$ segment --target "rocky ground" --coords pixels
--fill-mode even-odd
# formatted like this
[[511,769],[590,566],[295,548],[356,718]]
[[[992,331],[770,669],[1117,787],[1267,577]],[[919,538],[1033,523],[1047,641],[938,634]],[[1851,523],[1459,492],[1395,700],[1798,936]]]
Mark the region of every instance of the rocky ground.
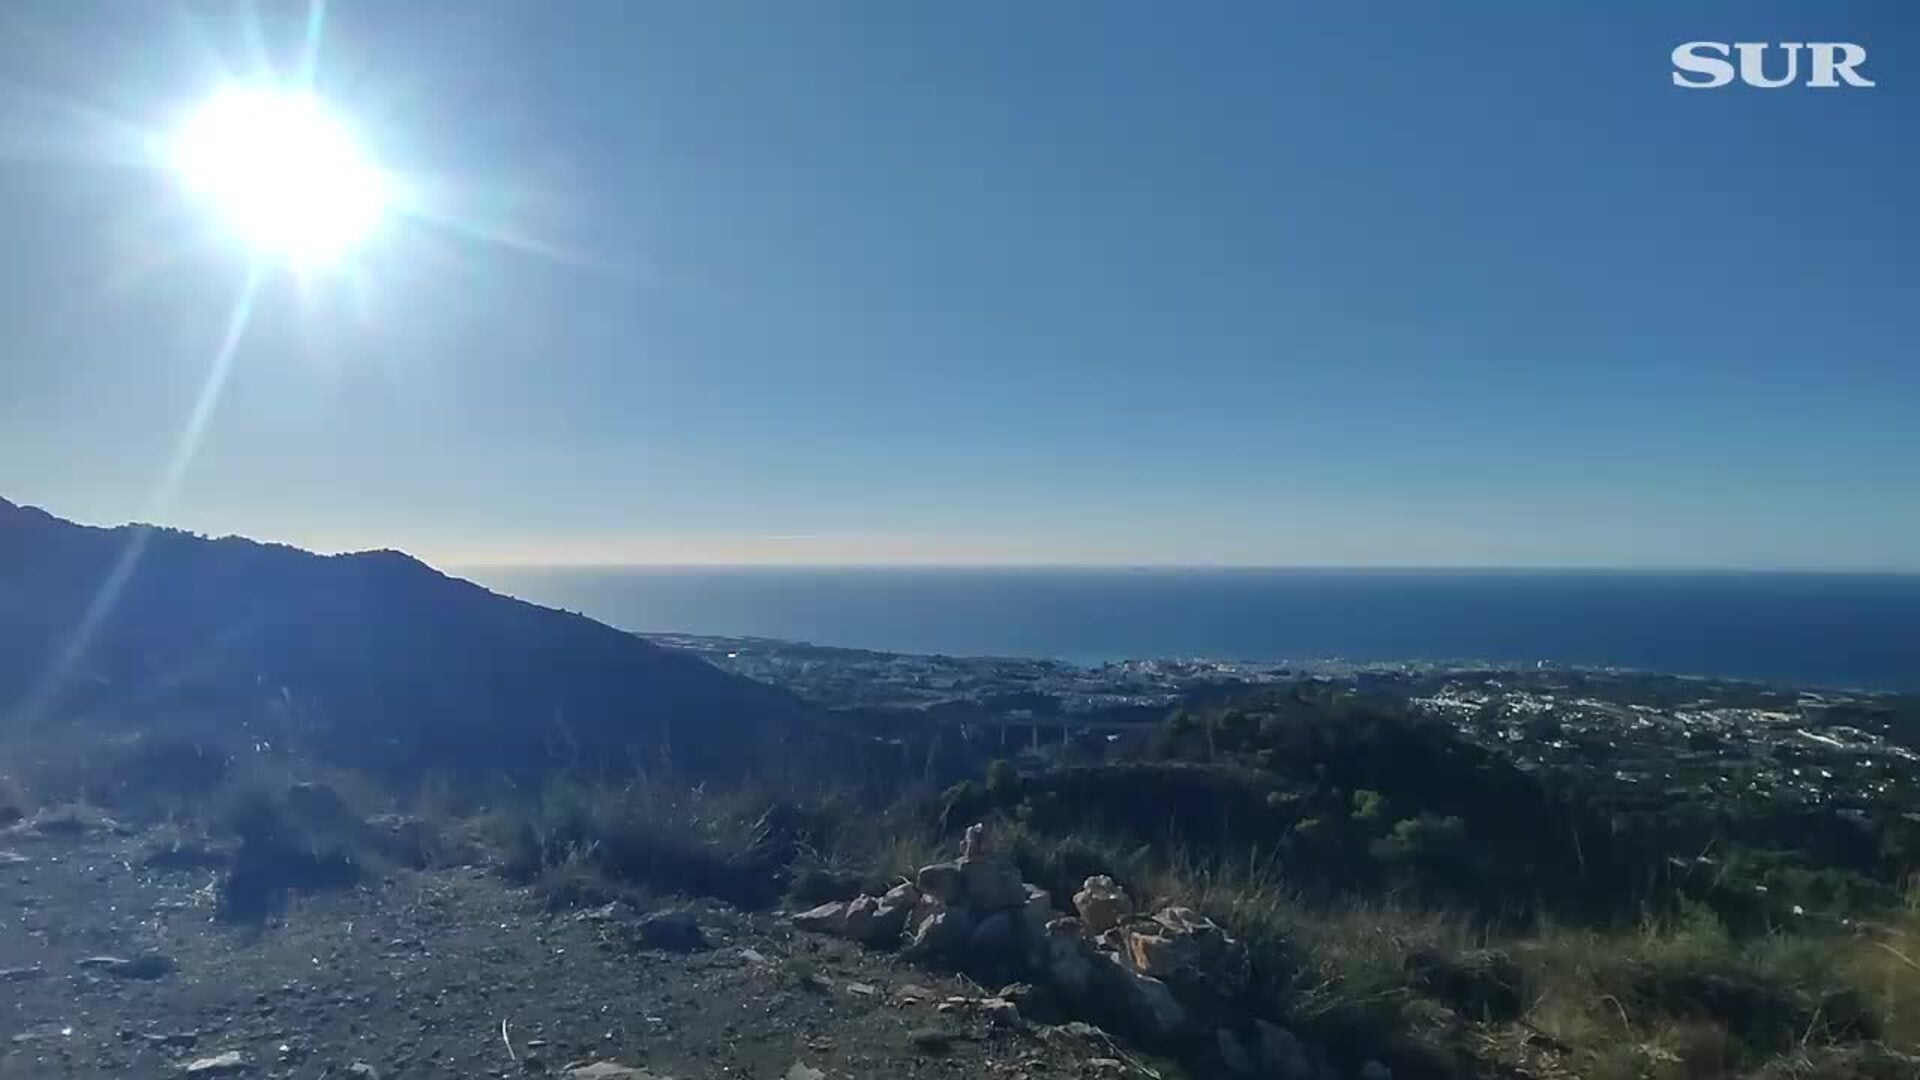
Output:
[[994,991],[854,943],[795,931],[783,915],[693,904],[698,943],[678,918],[645,927],[641,914],[621,907],[550,915],[484,865],[388,872],[348,889],[303,897],[262,926],[237,926],[215,917],[217,868],[198,850],[149,833],[95,821],[0,832],[0,1077],[479,1077],[576,1076],[588,1080],[629,1078],[1092,1077],[1153,1076],[1153,1069],[1086,1025],[1039,1026],[981,1005]]

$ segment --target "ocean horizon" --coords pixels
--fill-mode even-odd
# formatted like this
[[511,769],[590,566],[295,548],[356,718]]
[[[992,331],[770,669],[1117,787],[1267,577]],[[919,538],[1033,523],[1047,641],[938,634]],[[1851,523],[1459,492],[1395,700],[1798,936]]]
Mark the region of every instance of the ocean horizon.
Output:
[[1867,572],[1348,568],[693,567],[469,568],[461,573],[493,589],[637,632],[772,638],[901,653],[1048,658],[1089,665],[1122,660],[1178,657],[1233,661],[1464,662],[1621,668],[1814,687],[1920,692],[1920,574]]

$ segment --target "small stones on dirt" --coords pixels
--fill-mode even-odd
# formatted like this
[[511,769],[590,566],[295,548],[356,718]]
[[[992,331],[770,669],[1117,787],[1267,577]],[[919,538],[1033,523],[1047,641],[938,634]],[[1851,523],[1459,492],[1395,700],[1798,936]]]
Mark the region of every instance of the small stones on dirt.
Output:
[[614,920],[620,917],[623,905],[617,900],[600,906],[582,909],[573,914],[572,918],[576,921],[585,922],[605,922]]
[[213,1077],[231,1075],[248,1068],[248,1060],[241,1051],[231,1050],[219,1054],[193,1060],[185,1063],[182,1067],[182,1075],[189,1077]]
[[141,1036],[148,1042],[161,1047],[180,1049],[188,1049],[194,1046],[198,1040],[198,1033],[191,1031],[180,1031],[168,1033],[154,1033]]
[[77,966],[123,979],[153,980],[161,978],[173,972],[176,966],[172,958],[159,954],[148,954],[139,957],[129,958],[110,956],[94,956],[76,960]]
[[[438,1075],[520,1080],[655,1080],[755,1076],[815,1080],[937,1071],[952,1077],[1067,1077],[1080,1073],[1078,1048],[1043,1043],[1024,1020],[1020,1032],[997,1026],[987,997],[1004,979],[918,971],[870,949],[790,933],[784,916],[685,902],[713,951],[688,955],[642,947],[647,905],[526,917],[523,898],[491,868],[409,870],[294,905],[251,935],[194,930],[210,923],[212,893],[188,916],[151,916],[154,899],[187,899],[208,877],[158,865],[197,863],[196,835],[157,830],[128,839],[93,831],[58,852],[0,841],[33,857],[33,866],[0,874],[0,883],[27,878],[31,894],[91,918],[68,927],[29,909],[23,925],[51,927],[45,940],[5,941],[0,967],[0,1076],[61,1071],[76,1078],[124,1076],[250,1080],[292,1076],[369,1080]],[[911,886],[871,905],[898,911],[919,901]],[[949,994],[968,1002],[950,1017],[932,1011]],[[685,924],[664,910],[655,931]],[[496,1030],[508,1015],[511,1058]],[[173,971],[152,984],[131,980]]]
[[151,848],[140,861],[144,868],[166,871],[197,871],[223,868],[232,862],[231,852],[212,847],[202,841],[173,841]]

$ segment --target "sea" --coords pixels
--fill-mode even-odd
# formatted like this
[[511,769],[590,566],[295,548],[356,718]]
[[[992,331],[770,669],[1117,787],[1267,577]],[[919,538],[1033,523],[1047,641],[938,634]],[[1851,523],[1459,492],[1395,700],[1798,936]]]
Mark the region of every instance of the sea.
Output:
[[1920,692],[1920,575],[1890,574],[1471,570],[715,568],[517,569],[470,573],[488,587],[634,631],[773,638],[901,653],[1052,658],[1087,665],[1127,659],[1188,658],[1242,661],[1446,662],[1614,667],[1812,687]]

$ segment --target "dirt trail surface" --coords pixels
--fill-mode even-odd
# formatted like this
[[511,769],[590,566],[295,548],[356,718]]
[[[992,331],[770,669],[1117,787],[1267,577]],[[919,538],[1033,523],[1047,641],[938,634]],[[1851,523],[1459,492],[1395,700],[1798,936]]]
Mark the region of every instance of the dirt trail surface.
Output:
[[680,952],[647,944],[634,914],[619,908],[548,916],[484,867],[394,872],[347,891],[304,897],[264,928],[239,928],[214,920],[216,870],[187,850],[150,866],[157,839],[106,827],[56,835],[0,834],[0,1077],[526,1077],[824,1080],[863,1077],[1112,1077],[1149,1075],[1095,1030],[1033,1026],[974,1006],[992,991],[846,943],[792,933],[775,915],[693,904],[705,947]]

